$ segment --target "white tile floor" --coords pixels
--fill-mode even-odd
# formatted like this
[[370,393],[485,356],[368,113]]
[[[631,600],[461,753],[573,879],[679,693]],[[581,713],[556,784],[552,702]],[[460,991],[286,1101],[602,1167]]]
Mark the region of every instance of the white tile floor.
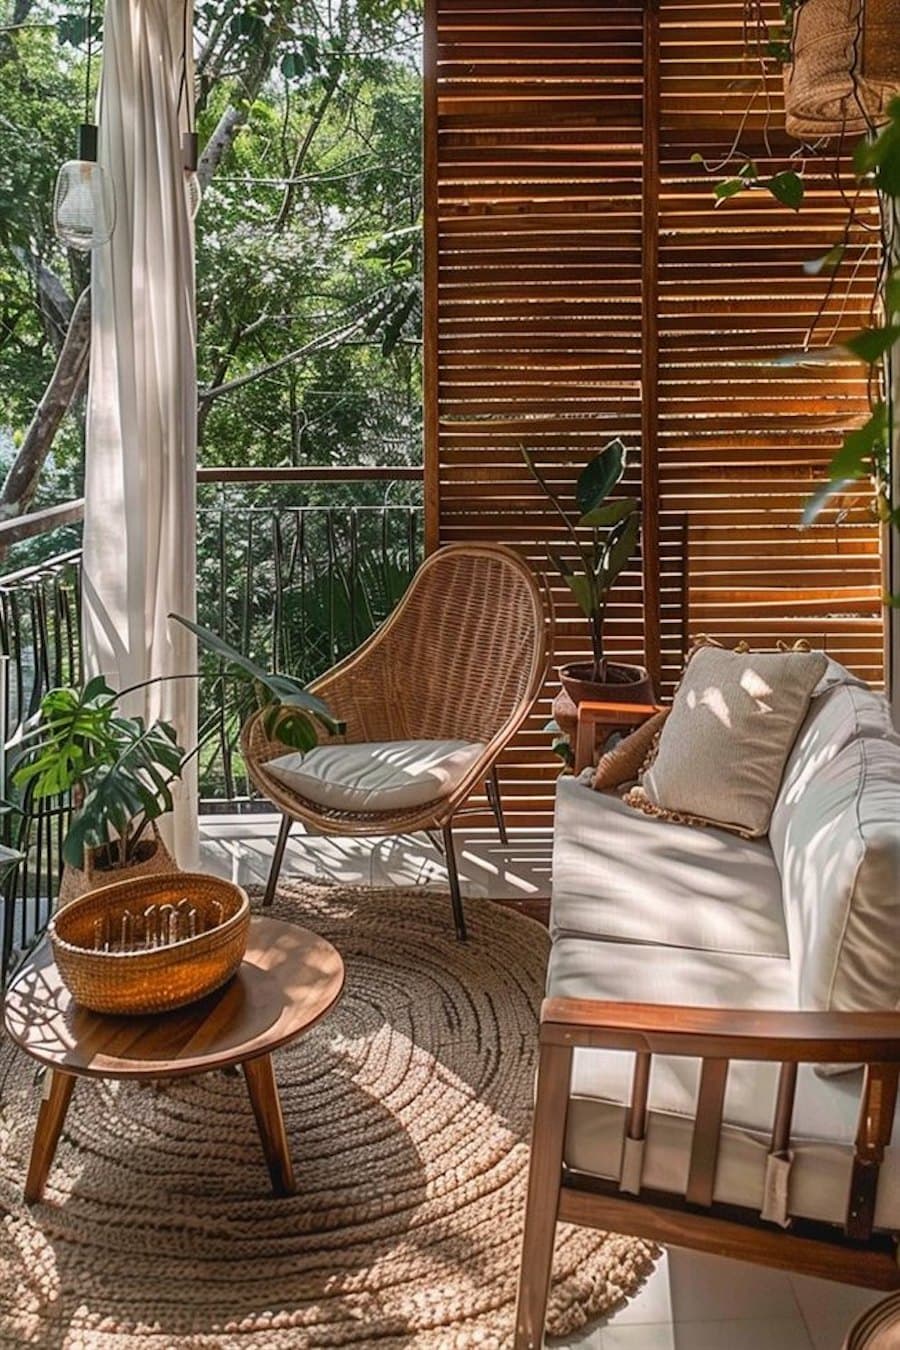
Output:
[[[639,1294],[612,1316],[573,1339],[554,1343],[558,1350],[839,1350],[854,1319],[880,1296],[867,1291],[677,1249],[668,1249]],[[446,875],[440,855],[427,838],[418,836],[392,840],[346,840],[302,837],[295,829],[286,854],[284,874],[356,884],[446,886]],[[525,898],[549,895],[550,834],[512,833],[510,848],[503,849],[494,833],[460,831],[460,870],[465,894]],[[274,816],[205,817],[201,828],[202,865],[245,884],[265,880],[277,829]]]

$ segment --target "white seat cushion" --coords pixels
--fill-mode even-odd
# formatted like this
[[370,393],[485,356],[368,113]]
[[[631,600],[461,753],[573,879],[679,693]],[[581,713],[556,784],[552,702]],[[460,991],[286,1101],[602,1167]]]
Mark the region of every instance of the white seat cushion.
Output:
[[779,875],[767,840],[749,840],[711,828],[696,828],[660,821],[633,810],[613,795],[595,792],[573,777],[562,777],[557,787],[553,863],[552,936],[579,935],[717,951],[785,957],[788,951]]
[[361,814],[394,812],[417,807],[448,796],[483,754],[485,744],[456,740],[408,740],[319,746],[305,754],[294,752],[269,761],[265,766],[266,772],[303,797],[329,809]]
[[[793,983],[788,960],[564,938],[553,944],[547,993],[558,996],[754,1009],[790,1008],[793,1001]],[[793,1160],[789,1173],[787,1211],[793,1215],[842,1225],[846,1216],[861,1083],[861,1072],[823,1080],[805,1065],[799,1071],[792,1136]],[[764,1202],[766,1170],[777,1088],[778,1065],[733,1061],[729,1072],[714,1193],[717,1202],[745,1206],[759,1212]],[[576,1050],[567,1128],[566,1164],[601,1177],[619,1179],[623,1164],[625,1105],[630,1097],[633,1055],[620,1051]],[[699,1060],[659,1056],[652,1061],[648,1126],[640,1183],[645,1187],[683,1196],[687,1181],[699,1074]],[[900,1226],[900,1113],[881,1169],[876,1210],[876,1226],[892,1230]]]

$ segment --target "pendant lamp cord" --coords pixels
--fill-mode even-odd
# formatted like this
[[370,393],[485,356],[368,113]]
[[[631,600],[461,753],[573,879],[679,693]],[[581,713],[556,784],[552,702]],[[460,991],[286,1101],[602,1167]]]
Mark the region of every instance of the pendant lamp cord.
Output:
[[84,119],[85,123],[92,123],[93,119],[91,115],[90,106],[91,78],[92,52],[93,26],[93,0],[88,0],[87,23],[87,50],[85,92],[85,112]]

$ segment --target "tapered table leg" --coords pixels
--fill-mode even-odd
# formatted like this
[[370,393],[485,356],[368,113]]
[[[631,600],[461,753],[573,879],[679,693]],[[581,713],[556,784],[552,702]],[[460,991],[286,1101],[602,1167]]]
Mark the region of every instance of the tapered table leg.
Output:
[[243,1062],[242,1066],[273,1188],[274,1194],[282,1196],[295,1194],[296,1187],[271,1055],[266,1055]]
[[48,1070],[49,1077],[40,1107],[35,1131],[24,1193],[25,1202],[30,1204],[40,1200],[56,1150],[75,1083],[75,1076],[58,1070]]

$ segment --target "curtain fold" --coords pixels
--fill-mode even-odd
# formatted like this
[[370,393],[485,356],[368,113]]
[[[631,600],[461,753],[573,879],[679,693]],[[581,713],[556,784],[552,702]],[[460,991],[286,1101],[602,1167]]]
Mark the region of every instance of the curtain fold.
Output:
[[[167,622],[169,612],[195,616],[196,423],[196,370],[193,231],[186,200],[181,146],[192,90],[190,0],[108,0],[105,13],[98,158],[112,177],[118,206],[112,240],[92,254],[92,335],[85,471],[83,622],[86,673],[103,673],[119,690],[152,677],[184,676],[196,671],[196,646],[182,626]],[[181,677],[153,685],[128,700],[127,711],[173,721],[181,744],[192,750],[197,740],[197,681]],[[197,851],[195,759],[177,789],[174,819],[161,824],[181,866],[195,866]],[[182,59],[186,49],[188,72],[182,82]]]

